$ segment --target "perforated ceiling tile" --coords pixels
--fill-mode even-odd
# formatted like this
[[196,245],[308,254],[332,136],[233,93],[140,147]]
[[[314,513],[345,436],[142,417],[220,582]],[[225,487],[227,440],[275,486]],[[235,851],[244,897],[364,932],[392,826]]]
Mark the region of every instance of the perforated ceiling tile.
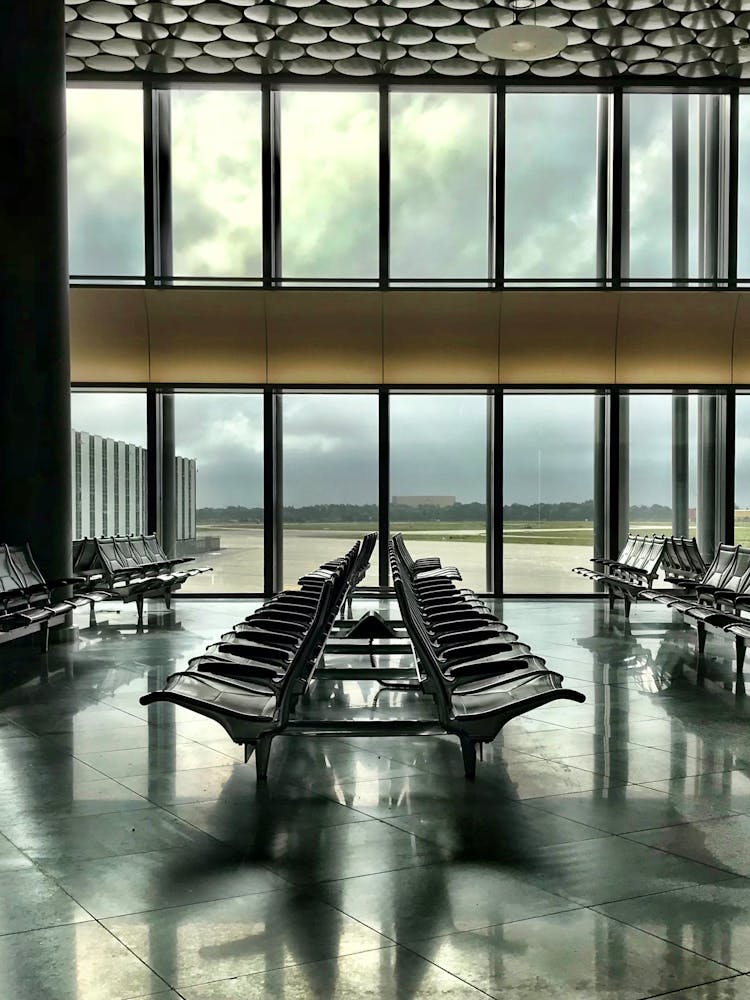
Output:
[[[351,78],[357,76],[496,78],[598,79],[662,77],[684,80],[746,77],[750,72],[750,0],[523,0],[513,12],[508,3],[495,0],[217,0],[150,2],[138,0],[68,0],[65,9],[69,74],[92,71],[103,74],[187,74],[194,76],[291,73],[306,76]],[[569,41],[558,57],[535,63],[506,62],[484,56],[474,45],[481,31],[515,22],[562,29]]]

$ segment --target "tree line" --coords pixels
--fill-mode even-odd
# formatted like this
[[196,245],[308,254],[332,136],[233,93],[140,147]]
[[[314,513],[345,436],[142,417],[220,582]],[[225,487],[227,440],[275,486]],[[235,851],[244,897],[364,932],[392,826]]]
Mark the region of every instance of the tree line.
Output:
[[[377,524],[378,508],[376,504],[315,504],[298,507],[283,506],[284,523],[343,523],[357,522]],[[482,521],[486,520],[486,504],[478,502],[456,503],[448,506],[391,504],[390,519],[394,522],[461,522]],[[581,502],[568,502],[529,504],[514,503],[503,506],[503,520],[517,522],[550,521],[594,521],[594,501],[588,500]],[[229,506],[225,507],[205,507],[197,510],[197,519],[201,524],[230,523],[257,525],[263,524],[263,509],[259,507]],[[630,520],[641,522],[671,520],[671,507],[658,504],[630,506]]]

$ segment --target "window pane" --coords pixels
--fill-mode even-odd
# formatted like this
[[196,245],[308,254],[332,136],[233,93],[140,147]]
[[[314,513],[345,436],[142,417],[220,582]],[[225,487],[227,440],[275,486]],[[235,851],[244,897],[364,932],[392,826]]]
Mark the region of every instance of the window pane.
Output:
[[735,475],[735,542],[744,546],[750,545],[750,393],[738,393],[736,399]]
[[597,274],[597,94],[508,93],[506,100],[506,174],[505,268],[507,278],[595,278]]
[[67,152],[70,273],[75,275],[144,276],[143,98],[141,89],[74,88],[67,89]]
[[[625,405],[629,408],[629,524],[631,532],[696,535],[705,560],[713,556],[715,544],[715,502],[719,495],[716,456],[718,396],[710,394],[633,393],[629,395]],[[682,455],[681,466],[673,477],[676,446]],[[741,443],[738,438],[738,469]],[[673,445],[673,434],[679,445]]]
[[72,506],[74,538],[145,533],[147,516],[146,499],[147,469],[146,397],[144,392],[88,392],[78,391],[71,394]]
[[376,278],[378,273],[378,150],[379,128],[378,94],[374,92],[327,92],[306,91],[281,93],[281,167],[282,259],[283,275],[288,278]]
[[575,567],[588,564],[594,553],[594,442],[596,397],[591,394],[507,394],[504,398],[504,452],[503,565],[505,591],[511,593],[560,593],[591,592],[591,582],[571,571]]
[[194,277],[262,277],[261,100],[258,90],[222,90],[203,91],[186,89],[171,91],[173,252],[174,275]]
[[[358,538],[378,528],[378,399],[376,394],[290,393],[283,396],[283,549],[285,586],[294,586],[300,576],[327,561],[345,553]],[[365,581],[365,585],[378,585],[376,549]]]
[[739,186],[737,268],[738,276],[746,278],[750,277],[750,95],[742,94],[739,97],[739,173],[738,180]]
[[706,185],[712,173],[711,166],[714,147],[714,123],[722,113],[722,95],[653,94],[628,95],[630,150],[629,163],[629,251],[624,262],[625,271],[636,284],[639,279],[704,278],[714,276],[713,254],[704,255],[701,248],[705,239],[714,240],[714,218]]
[[195,576],[185,583],[182,591],[226,593],[263,592],[263,399],[259,393],[179,393],[175,395],[176,503],[177,553],[184,555],[198,555],[200,562],[213,566],[213,573]]
[[392,532],[402,531],[410,552],[416,557],[439,556],[444,565],[458,567],[467,586],[481,592],[487,589],[486,557],[487,449],[487,427],[488,397],[478,394],[393,394],[390,399],[391,491],[390,519]]
[[423,93],[410,91],[390,93],[391,168],[391,225],[390,234],[391,276],[395,278],[465,278],[486,279],[488,274],[489,214],[490,116],[491,98],[489,94]]

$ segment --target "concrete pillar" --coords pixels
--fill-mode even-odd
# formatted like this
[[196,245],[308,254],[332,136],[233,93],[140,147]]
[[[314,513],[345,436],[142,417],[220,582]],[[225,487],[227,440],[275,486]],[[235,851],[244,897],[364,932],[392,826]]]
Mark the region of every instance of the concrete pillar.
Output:
[[64,37],[64,5],[58,0],[4,0],[0,48],[4,90],[0,110],[0,147],[4,151],[0,219],[0,346],[0,541],[18,543],[29,541],[42,571],[51,578],[71,574],[71,447],[66,184]]
[[176,483],[175,440],[175,419],[174,396],[170,393],[164,393],[162,401],[162,477],[161,536],[160,540],[166,554],[171,557],[175,556],[176,540]]
[[674,395],[672,401],[672,531],[675,536],[687,537],[689,532],[689,440],[688,397],[684,395]]
[[718,544],[717,527],[717,435],[718,427],[717,398],[712,395],[698,397],[698,473],[697,496],[697,539],[699,548],[703,557],[707,562],[711,560]]

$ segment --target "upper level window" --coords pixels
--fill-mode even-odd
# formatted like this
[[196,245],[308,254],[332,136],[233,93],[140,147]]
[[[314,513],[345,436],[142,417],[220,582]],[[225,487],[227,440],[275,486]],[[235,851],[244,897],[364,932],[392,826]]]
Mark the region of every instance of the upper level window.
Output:
[[507,279],[594,279],[597,275],[597,95],[590,93],[509,93],[506,98],[505,275]]
[[719,228],[721,180],[715,165],[722,161],[721,148],[724,142],[722,96],[709,94],[634,93],[625,97],[624,164],[625,206],[629,223],[626,227],[623,251],[623,274],[634,284],[662,279],[662,284],[715,277],[719,269]]
[[486,93],[415,92],[411,91],[393,91],[390,95],[391,196],[390,214],[390,274],[393,279],[487,279],[489,271],[490,179],[490,131],[492,96]]
[[379,126],[378,94],[374,91],[284,91],[281,95],[281,200],[282,270],[284,278],[292,282],[296,279],[376,279],[378,274],[378,148]]
[[259,90],[179,89],[171,92],[173,259],[173,274],[178,277],[207,278],[262,278],[262,218],[261,99]]
[[134,278],[144,276],[143,96],[140,88],[74,88],[67,89],[67,151],[68,173],[69,251],[70,272],[73,276]]

